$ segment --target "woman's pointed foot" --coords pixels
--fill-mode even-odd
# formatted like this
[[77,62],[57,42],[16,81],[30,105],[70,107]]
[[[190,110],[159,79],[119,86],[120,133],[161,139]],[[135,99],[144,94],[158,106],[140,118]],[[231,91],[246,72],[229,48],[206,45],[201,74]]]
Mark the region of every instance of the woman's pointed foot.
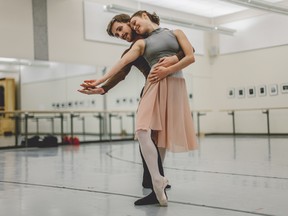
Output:
[[166,177],[162,177],[161,181],[159,182],[155,182],[155,184],[153,186],[154,191],[156,195],[158,201],[161,207],[162,206],[166,206],[168,205],[168,201],[165,190],[167,185],[168,185],[168,179],[167,181]]

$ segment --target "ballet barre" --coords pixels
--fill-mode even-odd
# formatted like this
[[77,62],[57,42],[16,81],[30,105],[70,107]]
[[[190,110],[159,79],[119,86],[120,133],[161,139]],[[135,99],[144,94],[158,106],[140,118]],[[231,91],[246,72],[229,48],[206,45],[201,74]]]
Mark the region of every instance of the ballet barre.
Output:
[[271,110],[275,110],[288,109],[288,107],[271,107],[269,108],[259,108],[235,109],[224,109],[219,111],[222,112],[227,112],[228,115],[231,115],[232,119],[233,135],[236,135],[236,127],[235,116],[235,112],[250,111],[262,111],[262,113],[266,115],[267,129],[267,135],[270,136],[270,112]]
[[[123,122],[125,118],[132,119],[132,124],[133,130],[132,134],[131,139],[133,139],[135,134],[134,129],[135,131],[135,110],[17,110],[15,111],[0,111],[0,116],[6,116],[13,120],[15,125],[11,132],[15,134],[15,146],[19,146],[19,137],[23,137],[24,146],[28,147],[28,135],[34,134],[38,135],[44,133],[39,131],[39,119],[46,119],[51,121],[52,127],[51,126],[52,131],[48,134],[56,134],[60,135],[62,144],[63,142],[63,137],[67,134],[72,137],[80,133],[83,137],[87,136],[86,132],[85,123],[87,118],[91,116],[93,118],[98,119],[99,123],[99,132],[94,133],[93,131],[87,134],[93,136],[98,136],[100,141],[103,140],[103,136],[108,134],[108,138],[107,141],[112,140],[112,136],[117,135],[118,137],[118,133],[112,135],[112,118],[116,117],[120,122],[120,139],[123,139],[122,133],[124,133],[124,129]],[[36,132],[29,131],[29,128],[31,120],[35,122],[36,126]],[[55,133],[54,125],[55,121],[53,120],[56,118],[60,119],[60,123],[58,125],[59,131]],[[75,132],[75,120],[76,120],[83,125],[77,128],[81,130],[82,127],[82,132]],[[69,125],[70,122],[70,126],[68,125],[68,132],[64,133],[64,123],[65,119]],[[105,131],[105,125],[107,128],[106,120],[109,126]],[[130,133],[125,135],[126,137],[131,135]],[[41,121],[41,125],[46,123]],[[21,128],[21,123],[22,125],[22,131]]]
[[207,113],[208,112],[212,112],[212,110],[205,109],[201,110],[203,109],[199,110],[194,110],[192,111],[192,115],[193,117],[193,112],[196,113],[197,117],[197,134],[199,138],[200,135],[200,131],[201,133],[200,128],[200,118],[201,116],[205,116]]

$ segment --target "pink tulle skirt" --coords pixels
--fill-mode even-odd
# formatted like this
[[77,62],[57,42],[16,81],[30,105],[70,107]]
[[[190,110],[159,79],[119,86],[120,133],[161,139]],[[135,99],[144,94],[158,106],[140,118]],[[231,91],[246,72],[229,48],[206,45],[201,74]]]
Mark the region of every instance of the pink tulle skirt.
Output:
[[156,132],[157,141],[156,142],[158,147],[166,148],[168,151],[175,152],[185,152],[193,150],[197,148],[197,142],[192,117],[189,105],[185,80],[184,78],[168,77],[154,84],[147,82],[144,88],[142,97],[139,103],[136,118],[136,130],[147,130],[151,129],[154,133]]

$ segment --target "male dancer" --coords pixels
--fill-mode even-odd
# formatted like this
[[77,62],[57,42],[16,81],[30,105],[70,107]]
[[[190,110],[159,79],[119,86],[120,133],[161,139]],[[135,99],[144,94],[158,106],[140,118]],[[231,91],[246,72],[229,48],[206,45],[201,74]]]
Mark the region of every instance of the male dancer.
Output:
[[[124,80],[130,71],[132,66],[136,67],[142,72],[145,77],[145,79],[149,79],[149,73],[151,69],[149,65],[144,58],[141,56],[133,62],[128,65],[120,70],[117,74],[108,80],[103,86],[91,89],[87,89],[84,85],[82,90],[78,90],[82,93],[87,94],[104,94],[108,92],[112,88],[117,85],[120,81]],[[125,50],[122,56],[126,53],[137,40],[143,38],[143,36],[137,35],[131,28],[129,24],[130,16],[126,14],[120,14],[113,17],[107,27],[107,32],[110,36],[119,38],[127,41],[128,42],[133,42],[129,49]],[[176,63],[185,56],[182,50],[175,56],[163,58],[158,62],[159,66],[167,67]],[[140,153],[142,158],[144,171],[143,176],[142,186],[145,188],[153,188],[150,174],[140,149]],[[136,201],[134,204],[139,205],[158,204],[158,201],[154,192],[145,197]],[[164,158],[160,156],[158,149],[156,147],[158,154],[158,163],[160,174],[164,176],[163,166],[162,165]],[[85,82],[90,83],[90,79]],[[169,184],[168,187],[172,187]],[[156,140],[153,141],[156,142]]]

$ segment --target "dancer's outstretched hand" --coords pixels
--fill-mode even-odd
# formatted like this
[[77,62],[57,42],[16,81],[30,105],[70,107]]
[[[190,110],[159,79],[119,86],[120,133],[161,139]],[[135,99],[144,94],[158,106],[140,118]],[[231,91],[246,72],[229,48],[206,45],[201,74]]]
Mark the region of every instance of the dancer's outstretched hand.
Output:
[[79,89],[78,91],[81,93],[89,95],[94,94],[104,94],[105,92],[103,88],[99,87],[90,87],[92,88],[87,88]]
[[77,90],[81,93],[86,94],[104,94],[105,92],[103,88],[99,87],[97,87],[98,85],[102,83],[103,82],[100,79],[96,80],[84,80],[84,81],[80,86],[84,88]]
[[80,86],[84,88],[93,88],[102,83],[101,80],[84,80],[84,81]]

